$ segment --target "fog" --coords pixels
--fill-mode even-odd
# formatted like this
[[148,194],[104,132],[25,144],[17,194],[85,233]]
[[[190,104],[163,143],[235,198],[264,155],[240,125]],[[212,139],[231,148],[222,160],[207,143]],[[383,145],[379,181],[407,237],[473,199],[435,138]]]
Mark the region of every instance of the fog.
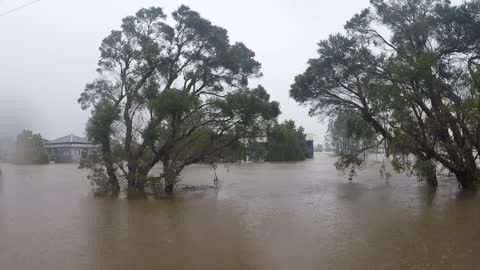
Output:
[[[256,57],[263,65],[262,71],[264,75],[258,82],[267,88],[273,100],[279,100],[283,114],[280,119],[292,119],[304,127],[307,133],[314,134],[317,141],[323,141],[326,123],[317,117],[309,118],[307,109],[300,106],[290,99],[288,92],[295,76],[304,71],[309,58],[315,57],[317,43],[332,33],[341,31],[345,22],[355,13],[368,6],[368,0],[328,0],[264,1],[186,0],[182,1],[114,0],[43,0],[0,17],[1,40],[0,45],[1,64],[0,69],[2,76],[0,87],[0,137],[12,136],[22,129],[31,129],[42,134],[47,140],[73,133],[83,135],[88,112],[82,111],[76,101],[86,83],[95,78],[95,70],[99,55],[98,48],[102,39],[119,26],[123,17],[134,14],[141,7],[160,6],[169,14],[181,4],[186,4],[214,23],[227,29],[231,40],[243,42],[256,53]],[[0,14],[28,3],[22,0],[0,0]]]

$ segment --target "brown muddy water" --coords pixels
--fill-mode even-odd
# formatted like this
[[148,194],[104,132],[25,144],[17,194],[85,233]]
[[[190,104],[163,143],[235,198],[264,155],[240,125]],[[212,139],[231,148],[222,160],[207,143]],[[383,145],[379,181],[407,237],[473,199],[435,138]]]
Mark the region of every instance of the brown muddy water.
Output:
[[[394,174],[388,181],[380,179],[377,167],[363,172],[351,183],[335,171],[333,157],[317,153],[316,159],[300,163],[273,163],[232,165],[227,168],[219,166],[219,176],[223,182],[220,190],[204,189],[183,191],[168,199],[132,201],[94,198],[86,178],[86,171],[77,170],[75,165],[17,166],[2,164],[3,174],[0,178],[0,269],[233,269],[480,269],[480,200],[473,194],[458,192],[458,186],[442,180],[436,194],[412,178]],[[211,184],[212,173],[206,166],[196,165],[189,168],[183,177],[186,184],[197,185]]]

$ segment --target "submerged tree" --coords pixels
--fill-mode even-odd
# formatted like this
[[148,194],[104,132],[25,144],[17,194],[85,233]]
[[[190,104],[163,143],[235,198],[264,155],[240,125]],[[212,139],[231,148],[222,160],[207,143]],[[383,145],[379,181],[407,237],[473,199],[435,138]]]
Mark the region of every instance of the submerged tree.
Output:
[[305,160],[305,139],[306,135],[304,133],[303,127],[296,127],[294,121],[290,120],[283,123],[274,125],[272,129],[268,132],[267,143],[267,161],[300,161]]
[[16,142],[15,163],[22,164],[45,164],[49,162],[49,156],[47,151],[44,147],[44,141],[39,133],[34,133],[30,130],[24,130],[19,134],[17,135]]
[[[91,151],[82,153],[80,168],[86,168],[91,169],[92,173],[89,177],[99,193],[107,193],[111,190],[114,195],[120,192],[120,186],[116,171],[114,164],[120,164],[125,158],[121,153],[118,143],[113,145],[112,138],[115,134],[115,124],[121,119],[120,114],[121,108],[111,100],[107,99],[102,99],[96,104],[91,116],[87,123],[86,132],[88,138],[93,142],[101,146],[101,152]],[[119,151],[114,152],[111,148],[115,146]]]
[[445,0],[371,0],[371,7],[354,16],[345,26],[347,33],[333,35],[319,43],[318,58],[310,60],[308,69],[296,78],[290,93],[295,100],[311,106],[310,114],[325,114],[335,117],[340,111],[352,111],[359,115],[375,131],[378,141],[385,140],[388,146],[387,153],[393,156],[393,163],[398,171],[409,171],[436,187],[436,170],[437,164],[449,170],[464,188],[472,187],[480,178],[480,174],[476,163],[480,147],[480,130],[479,126],[480,104],[479,76],[480,58],[480,1],[472,1],[456,6]]
[[[142,193],[147,182],[162,179],[165,183],[165,192],[172,192],[180,172],[187,166],[196,162],[229,158],[225,150],[238,144],[241,139],[265,136],[265,129],[274,122],[280,112],[278,103],[271,101],[265,89],[260,86],[253,89],[248,88],[248,79],[260,76],[260,64],[254,58],[255,54],[242,43],[230,43],[226,30],[213,24],[188,7],[181,5],[172,15],[172,24],[167,24],[166,15],[161,8],[140,9],[135,16],[125,17],[120,31],[114,31],[101,43],[98,73],[101,77],[86,86],[79,100],[83,110],[93,106],[92,116],[87,127],[88,137],[102,145],[102,161],[113,192],[119,192],[119,179],[126,179],[129,194]],[[163,164],[163,174],[150,176],[151,169],[158,163]],[[112,151],[113,138],[121,147],[120,151]]]
[[330,121],[328,126],[327,137],[332,144],[333,151],[339,156],[339,160],[336,163],[336,167],[340,170],[350,169],[350,179],[355,173],[357,168],[361,168],[367,159],[368,150],[372,149],[381,145],[383,140],[378,141],[378,137],[374,130],[363,120],[362,116],[354,111],[339,111]]

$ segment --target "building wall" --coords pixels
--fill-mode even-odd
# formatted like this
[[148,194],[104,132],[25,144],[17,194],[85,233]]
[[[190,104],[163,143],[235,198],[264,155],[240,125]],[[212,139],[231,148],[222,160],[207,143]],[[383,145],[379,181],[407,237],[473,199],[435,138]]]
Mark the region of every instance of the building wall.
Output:
[[54,161],[57,163],[78,163],[80,162],[81,154],[83,151],[94,151],[94,149],[92,148],[68,147],[60,147],[56,148],[50,148],[48,149],[49,153]]

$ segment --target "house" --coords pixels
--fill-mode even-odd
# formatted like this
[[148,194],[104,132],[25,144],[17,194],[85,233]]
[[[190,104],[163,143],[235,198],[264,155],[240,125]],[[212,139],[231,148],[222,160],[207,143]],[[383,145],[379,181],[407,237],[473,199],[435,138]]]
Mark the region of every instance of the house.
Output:
[[86,139],[75,135],[71,134],[54,140],[52,140],[44,143],[44,147],[49,153],[53,160],[57,163],[79,163],[82,152],[87,151],[94,151],[98,150],[99,146],[94,144]]

